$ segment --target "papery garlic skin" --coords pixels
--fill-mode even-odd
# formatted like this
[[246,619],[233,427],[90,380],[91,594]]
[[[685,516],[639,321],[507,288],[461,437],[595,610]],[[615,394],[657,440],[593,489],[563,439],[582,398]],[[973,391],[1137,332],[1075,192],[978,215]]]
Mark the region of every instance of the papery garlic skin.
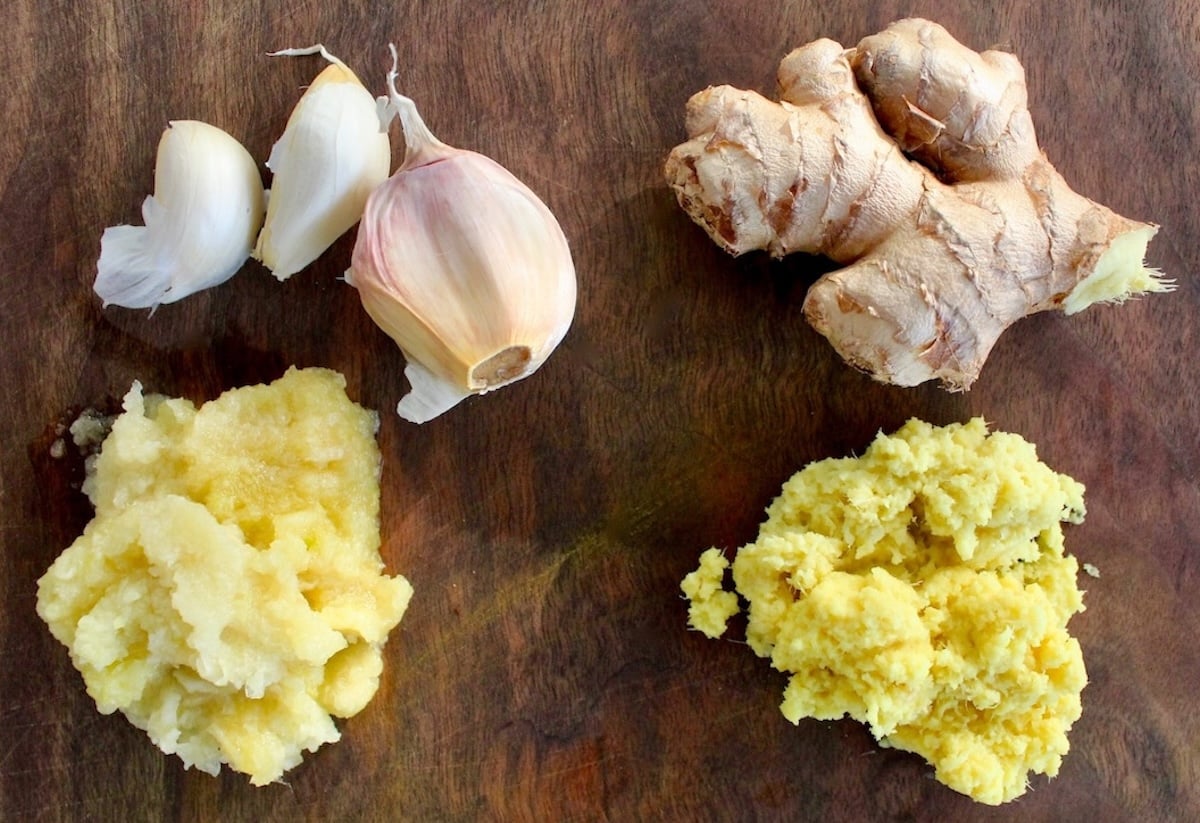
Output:
[[411,389],[396,408],[401,417],[419,423],[433,419],[469,395],[485,393],[525,377],[539,368],[564,337],[572,322],[576,301],[576,275],[567,239],[551,211],[526,185],[489,157],[445,146],[428,132],[411,100],[394,91],[395,70],[388,76],[392,106],[403,122],[406,138],[406,160],[399,170],[369,197],[346,280],[358,290],[365,310],[404,352]]
[[389,176],[391,152],[389,139],[379,120],[375,99],[352,71],[320,45],[308,49],[292,49],[274,53],[280,55],[319,53],[331,62],[312,83],[296,105],[281,136],[272,149],[267,165],[274,173],[264,225],[253,254],[282,282],[315,260],[360,219],[369,193]]
[[264,190],[256,163],[244,147],[225,131],[200,121],[172,120],[160,139],[157,150],[154,193],[142,202],[143,226],[124,225],[107,228],[103,233],[94,289],[106,306],[113,304],[129,308],[150,308],[175,301],[224,282],[234,275],[248,259],[264,217]]

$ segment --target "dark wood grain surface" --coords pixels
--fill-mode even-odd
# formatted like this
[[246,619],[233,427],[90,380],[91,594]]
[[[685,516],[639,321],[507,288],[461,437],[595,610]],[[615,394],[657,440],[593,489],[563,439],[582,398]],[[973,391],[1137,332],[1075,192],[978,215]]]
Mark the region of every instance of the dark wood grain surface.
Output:
[[[3,325],[0,616],[0,820],[127,820],[1191,820],[1200,819],[1200,488],[1200,288],[1196,192],[1200,190],[1200,3],[1017,3],[599,2],[525,3],[210,2],[172,5],[14,1],[4,4],[6,90],[0,97],[0,321]],[[188,772],[119,716],[99,716],[67,656],[34,614],[36,580],[89,519],[76,461],[49,456],[55,425],[84,406],[109,404],[139,378],[149,390],[206,400],[235,385],[275,379],[291,364],[328,366],[346,374],[351,397],[382,412],[384,559],[416,587],[412,608],[389,642],[383,686],[372,704],[281,784],[255,790],[242,775]],[[793,46],[822,35],[850,43],[909,13],[937,19],[968,45],[1011,48],[1026,66],[1042,146],[1077,189],[1128,215],[1162,224],[1149,261],[1178,279],[1176,293],[1077,315],[1030,317],[1005,334],[971,393],[882,387],[849,369],[801,319],[800,301],[825,262],[725,257],[679,210],[659,177],[664,153],[683,136],[683,101],[705,85],[726,82],[771,92],[777,61]],[[750,541],[779,483],[809,460],[852,453],[913,415],[942,424],[976,415],[1036,442],[1045,461],[1087,484],[1089,518],[1068,532],[1068,549],[1102,573],[1086,582],[1088,611],[1072,620],[1092,678],[1061,774],[999,810],[977,805],[936,783],[919,757],[881,749],[851,721],[787,723],[777,710],[783,678],[741,644],[688,633],[678,583],[705,547]],[[252,263],[228,284],[153,313],[101,308],[91,289],[102,228],[133,220],[152,183],[154,147],[168,119],[198,118],[226,128],[263,161],[317,59],[267,59],[266,51],[320,40],[381,91],[390,40],[401,52],[400,81],[441,139],[494,156],[537,190],[560,218],[574,250],[580,283],[576,324],[538,375],[418,428],[389,413],[405,389],[402,358],[341,281],[354,234],[284,285]]]

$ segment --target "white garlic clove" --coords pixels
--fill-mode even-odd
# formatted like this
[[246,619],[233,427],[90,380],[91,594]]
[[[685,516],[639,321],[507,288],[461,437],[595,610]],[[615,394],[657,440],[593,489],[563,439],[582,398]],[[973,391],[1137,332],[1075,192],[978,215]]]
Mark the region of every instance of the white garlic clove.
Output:
[[470,395],[486,393],[536,372],[564,337],[573,319],[576,299],[576,273],[565,234],[549,209],[529,188],[499,164],[483,155],[446,146],[430,134],[411,100],[395,92],[395,67],[388,75],[391,111],[400,116],[406,137],[406,160],[398,171],[369,197],[346,280],[358,290],[365,310],[404,352],[411,389],[396,409],[403,418],[420,423],[436,417]]
[[282,50],[274,55],[319,54],[331,63],[316,78],[297,103],[279,140],[274,144],[267,165],[274,173],[264,225],[253,254],[279,279],[283,281],[315,260],[360,219],[369,193],[387,178],[390,167],[390,144],[386,131],[381,128],[374,99],[354,73],[321,45],[309,48]]
[[172,121],[158,142],[154,194],[145,199],[142,209],[144,226],[125,225],[107,228],[103,234],[94,289],[106,306],[113,304],[129,308],[151,308],[176,301],[232,278],[249,257],[264,216],[264,191],[255,161],[238,141],[221,129],[199,121]]

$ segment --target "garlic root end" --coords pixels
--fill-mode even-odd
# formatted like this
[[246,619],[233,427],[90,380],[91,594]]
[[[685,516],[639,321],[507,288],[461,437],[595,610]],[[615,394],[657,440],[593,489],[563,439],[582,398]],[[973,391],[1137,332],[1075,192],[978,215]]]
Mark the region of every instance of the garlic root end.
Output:
[[488,389],[495,388],[523,377],[530,371],[529,366],[533,355],[528,346],[517,345],[508,347],[475,365],[470,371],[470,382],[474,385],[482,385]]

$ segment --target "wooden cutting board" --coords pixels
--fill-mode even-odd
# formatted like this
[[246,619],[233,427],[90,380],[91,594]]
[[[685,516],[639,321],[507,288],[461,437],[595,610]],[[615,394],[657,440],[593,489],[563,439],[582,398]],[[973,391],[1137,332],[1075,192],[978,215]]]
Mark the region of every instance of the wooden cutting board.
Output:
[[[0,144],[0,318],[3,322],[0,625],[0,820],[1004,820],[1200,820],[1200,650],[1200,374],[1199,232],[1200,15],[1194,2],[1107,5],[812,2],[309,3],[72,4],[16,0],[5,5],[7,79]],[[90,518],[75,460],[50,456],[56,425],[83,406],[112,404],[136,377],[150,390],[204,401],[235,385],[272,380],[290,365],[333,367],[346,375],[351,396],[382,413],[384,560],[417,588],[411,609],[389,644],[383,686],[372,704],[282,783],[255,790],[242,775],[188,772],[119,716],[99,716],[70,660],[34,614],[36,580]],[[905,13],[933,17],[974,48],[1002,45],[1024,61],[1041,145],[1075,188],[1125,214],[1162,224],[1149,260],[1178,280],[1178,291],[1117,307],[1026,319],[1003,337],[970,393],[881,387],[844,365],[798,311],[807,287],[829,264],[811,259],[728,258],[676,206],[659,173],[666,151],[683,137],[683,103],[692,92],[719,82],[771,92],[776,63],[791,47],[823,35],[851,44]],[[860,452],[874,435],[915,416],[940,424],[977,416],[1037,443],[1043,460],[1087,484],[1088,520],[1068,531],[1068,549],[1101,573],[1086,581],[1088,610],[1071,622],[1092,677],[1061,773],[1000,810],[980,806],[938,784],[919,757],[878,748],[853,721],[786,723],[777,708],[784,679],[742,645],[689,633],[677,584],[704,548],[749,542],[782,480],[811,460]],[[154,146],[169,119],[198,118],[226,128],[263,161],[318,58],[268,59],[266,51],[322,41],[380,92],[392,41],[401,53],[400,83],[444,141],[492,155],[543,195],[570,237],[579,275],[579,309],[567,341],[536,376],[417,428],[390,413],[405,388],[402,358],[338,278],[348,263],[353,231],[314,265],[282,285],[253,263],[227,284],[153,313],[101,307],[91,290],[102,228],[136,219],[152,183]]]

